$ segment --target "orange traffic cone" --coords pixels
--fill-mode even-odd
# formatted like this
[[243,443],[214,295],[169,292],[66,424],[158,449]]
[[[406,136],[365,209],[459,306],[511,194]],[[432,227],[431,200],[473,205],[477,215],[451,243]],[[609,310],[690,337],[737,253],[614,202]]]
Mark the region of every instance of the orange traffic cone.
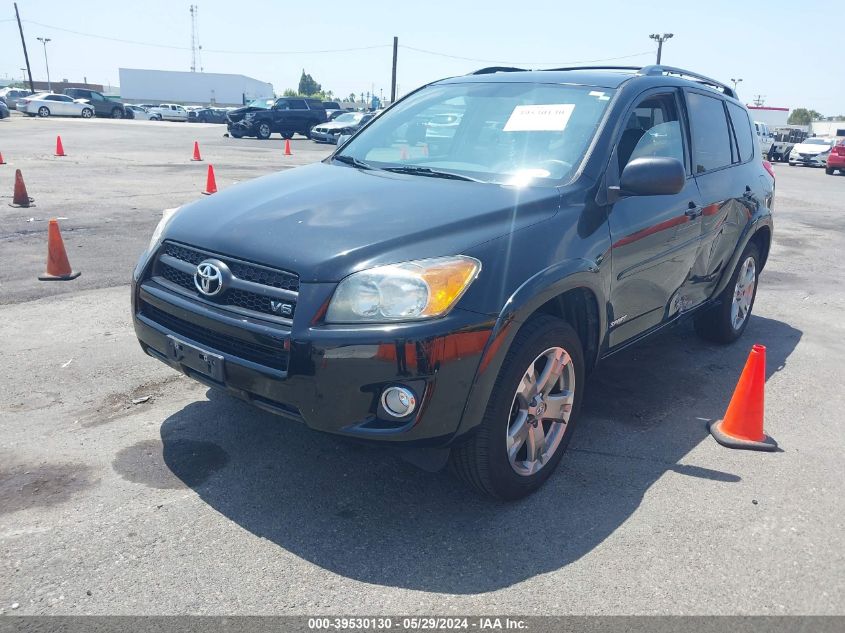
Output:
[[80,272],[72,272],[67,256],[59,228],[58,223],[56,219],[50,219],[48,227],[48,252],[46,272],[38,277],[39,280],[46,281],[65,281],[74,279],[80,276]]
[[207,181],[206,190],[202,192],[205,195],[210,195],[216,193],[217,191],[216,181],[214,173],[213,166],[209,163],[207,173]]
[[55,156],[59,157],[63,157],[67,155],[65,153],[64,151],[62,141],[60,136],[61,135],[57,136],[56,147],[56,151]]
[[0,153],[0,165],[2,165],[6,164],[6,163],[3,158],[2,153],[1,151]]
[[20,169],[17,169],[15,175],[15,183],[14,188],[13,201],[9,206],[26,208],[30,207],[33,200],[28,195]]
[[198,143],[199,142],[195,141],[194,145],[192,161],[202,161],[199,148]]
[[291,156],[292,154],[291,148],[290,141],[289,139],[285,139],[284,154],[286,156]]
[[764,433],[763,425],[764,411],[765,365],[765,345],[754,345],[750,353],[731,400],[724,418],[710,423],[709,429],[715,440],[726,447],[765,451],[774,451],[778,449],[777,442]]

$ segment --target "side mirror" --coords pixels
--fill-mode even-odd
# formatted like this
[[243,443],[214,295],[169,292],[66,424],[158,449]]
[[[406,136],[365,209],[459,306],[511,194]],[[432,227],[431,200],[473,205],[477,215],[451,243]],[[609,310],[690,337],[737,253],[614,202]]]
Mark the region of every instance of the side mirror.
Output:
[[623,195],[645,196],[654,195],[673,195],[681,192],[685,186],[686,174],[683,164],[675,158],[661,157],[645,157],[632,160],[625,166],[620,179],[619,193]]

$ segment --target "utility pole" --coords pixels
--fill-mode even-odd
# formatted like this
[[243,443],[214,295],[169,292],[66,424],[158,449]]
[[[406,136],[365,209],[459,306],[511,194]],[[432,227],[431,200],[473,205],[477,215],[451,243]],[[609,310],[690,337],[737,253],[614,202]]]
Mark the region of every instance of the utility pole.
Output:
[[201,73],[203,70],[202,66],[201,51],[202,47],[199,43],[199,39],[197,22],[198,18],[198,9],[197,5],[191,4],[189,8],[191,19],[191,53],[192,57],[191,66],[191,72],[196,72],[197,66],[197,62],[199,59],[199,69]]
[[393,41],[392,75],[391,92],[391,104],[396,101],[397,75],[397,68],[398,46],[398,36],[394,36]]
[[732,83],[733,81],[734,89],[734,93],[736,93],[738,83],[742,82],[744,80],[741,78],[731,78]]
[[656,61],[657,65],[661,65],[662,49],[663,42],[673,37],[673,33],[665,33],[661,34],[652,34],[648,37],[658,42],[657,58]]
[[14,6],[15,10],[24,54],[25,58],[26,68],[29,80],[30,90],[34,93],[35,91],[32,77],[30,64],[24,36],[17,4],[15,1]]
[[52,88],[49,69],[46,46],[48,42],[52,40],[49,38],[45,38],[39,37],[35,38],[41,42],[42,42],[44,49],[45,63],[47,75],[48,85],[48,90],[52,93]]

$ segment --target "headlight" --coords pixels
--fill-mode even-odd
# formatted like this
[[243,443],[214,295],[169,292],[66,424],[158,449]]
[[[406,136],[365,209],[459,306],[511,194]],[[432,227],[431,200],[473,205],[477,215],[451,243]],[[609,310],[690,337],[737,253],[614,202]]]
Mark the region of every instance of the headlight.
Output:
[[155,229],[152,235],[148,248],[148,252],[152,252],[158,245],[161,240],[164,231],[167,225],[179,209],[180,208],[172,208],[170,209],[165,209],[162,213],[162,217]]
[[478,275],[482,264],[474,258],[463,256],[455,256],[414,261],[378,267],[352,274],[340,282],[328,307],[326,321],[330,323],[378,323],[422,320],[443,316],[453,307]]

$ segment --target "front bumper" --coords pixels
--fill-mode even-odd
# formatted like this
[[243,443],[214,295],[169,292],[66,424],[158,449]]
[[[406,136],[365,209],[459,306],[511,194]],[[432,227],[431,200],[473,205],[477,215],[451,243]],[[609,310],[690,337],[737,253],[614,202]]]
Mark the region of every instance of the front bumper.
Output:
[[319,142],[323,142],[327,143],[336,144],[338,139],[340,135],[339,132],[334,134],[330,131],[321,132],[316,130],[312,128],[310,135],[312,140]]
[[789,155],[789,164],[819,167],[826,167],[828,155],[803,155],[792,151]]
[[[447,447],[457,431],[479,363],[494,323],[489,317],[457,309],[444,318],[423,323],[382,326],[329,326],[311,322],[334,291],[334,284],[302,284],[293,324],[287,327],[246,319],[171,293],[150,279],[132,284],[133,322],[141,347],[148,354],[210,387],[225,390],[266,410],[303,423],[316,430],[364,439],[413,446]],[[380,394],[389,385],[404,385],[416,394],[417,406],[413,414],[404,419],[391,418],[381,407]],[[221,368],[211,371],[184,357],[174,348],[174,339],[223,359]]]

